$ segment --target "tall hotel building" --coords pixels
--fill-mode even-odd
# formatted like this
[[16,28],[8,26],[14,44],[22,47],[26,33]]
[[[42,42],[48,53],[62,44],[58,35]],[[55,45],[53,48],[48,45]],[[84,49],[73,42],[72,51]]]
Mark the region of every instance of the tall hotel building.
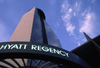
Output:
[[[21,20],[16,28],[9,41],[12,41],[10,42],[15,41],[32,42],[45,44],[52,45],[58,47],[62,48],[61,47],[61,45],[59,40],[51,29],[48,25],[45,20],[45,16],[43,12],[39,9],[35,7],[34,8],[30,10],[25,14],[23,16]],[[30,63],[32,63],[32,67],[35,67],[37,63],[39,63],[37,67],[43,67],[48,64],[48,66],[51,65],[51,66],[55,64],[53,63],[44,61],[31,59],[25,60],[26,62],[26,66],[30,66]],[[55,68],[57,66],[56,64]]]
[[[70,52],[63,49],[62,48],[62,47],[59,40],[51,29],[48,25],[46,21],[45,20],[45,14],[41,11],[43,10],[37,9],[39,8],[34,7],[25,14],[23,16],[15,30],[10,39],[9,42],[4,42],[0,43],[0,68],[89,68],[93,66],[93,63],[95,60],[94,66],[95,68],[99,68],[100,66],[100,52],[99,48],[100,48],[97,43],[100,45],[100,43],[96,41],[99,41],[98,40],[100,41],[100,36],[98,36],[97,40],[95,39],[97,38],[93,39],[93,40],[84,33],[86,37],[89,41],[85,44],[75,49]],[[93,49],[94,46],[97,49]],[[85,50],[86,48],[87,52],[83,50]],[[92,52],[92,53],[90,52],[91,50]],[[95,59],[96,56],[97,59]],[[87,50],[89,49],[90,51]],[[92,59],[93,57],[93,60],[90,59]],[[91,43],[91,47],[90,45]],[[98,57],[99,55],[99,59]],[[92,60],[93,62],[91,62]],[[96,53],[97,52],[99,53]]]

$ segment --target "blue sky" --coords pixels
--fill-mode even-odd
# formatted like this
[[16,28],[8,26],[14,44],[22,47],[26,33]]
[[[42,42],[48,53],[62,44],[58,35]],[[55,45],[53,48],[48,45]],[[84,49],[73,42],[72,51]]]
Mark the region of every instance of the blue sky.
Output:
[[57,36],[59,39],[63,48],[69,51],[77,47],[86,42],[85,35],[84,37],[83,32],[85,32],[92,38],[93,38],[100,34],[100,1],[98,0],[0,0],[0,42],[7,42],[10,38],[12,34],[19,22],[22,16],[29,10],[34,7],[40,8],[45,14],[47,23],[48,23],[51,28]]

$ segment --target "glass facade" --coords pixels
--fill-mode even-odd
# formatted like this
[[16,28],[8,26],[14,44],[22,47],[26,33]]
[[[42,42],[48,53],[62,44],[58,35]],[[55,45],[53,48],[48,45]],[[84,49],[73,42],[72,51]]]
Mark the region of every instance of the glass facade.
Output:
[[49,26],[45,20],[44,21],[45,27],[47,36],[48,44],[54,46],[62,48],[62,47],[59,40],[52,30]]
[[[47,23],[45,20],[44,15],[43,17],[43,12],[41,10],[37,9],[36,8],[33,21],[33,25],[32,29],[31,38],[30,42],[40,43],[52,45],[52,46],[61,47],[61,45],[58,39]],[[38,64],[37,68],[38,67],[44,66],[42,65],[48,63],[48,67],[50,64],[53,65],[55,64],[50,62],[49,63],[45,61],[41,60],[43,61],[39,60],[33,59],[28,59],[27,62],[27,66],[30,66],[30,63],[32,63],[31,67],[32,65],[32,67],[36,67],[37,63]]]
[[33,24],[31,36],[31,42],[42,43],[43,43],[42,30],[42,29],[41,25],[42,27],[40,17],[37,12],[37,10],[35,10],[34,19],[33,20]]
[[60,47],[61,49],[61,45],[59,40],[52,30],[47,23],[40,15],[41,11],[40,13],[38,10],[35,10],[34,20],[33,21],[33,25],[31,37],[31,42],[40,43],[48,44],[53,46]]

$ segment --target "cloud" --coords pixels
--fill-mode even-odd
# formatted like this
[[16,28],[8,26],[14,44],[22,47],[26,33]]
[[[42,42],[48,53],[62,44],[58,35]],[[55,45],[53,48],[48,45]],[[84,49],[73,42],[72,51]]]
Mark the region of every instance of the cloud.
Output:
[[75,26],[72,21],[73,16],[76,16],[77,14],[80,10],[81,4],[83,2],[79,1],[75,1],[73,5],[68,2],[70,1],[66,0],[65,0],[61,6],[61,10],[62,16],[61,16],[63,21],[66,28],[66,30],[69,34],[70,35],[74,35],[72,36],[76,35],[74,33],[75,28],[76,30]]
[[76,1],[74,5],[74,10],[76,11],[80,11],[81,3],[81,1]]
[[72,11],[71,7],[68,12],[69,13],[73,12]]
[[[79,1],[77,0],[72,3],[74,4],[70,3],[70,1],[66,0],[66,2],[65,0],[61,6],[62,20],[64,24],[64,25],[66,28],[66,30],[68,33],[72,38],[70,38],[76,40],[74,42],[78,44],[78,47],[81,43],[86,42],[86,38],[85,40],[84,37],[83,32],[86,32],[90,37],[94,37],[95,35],[96,24],[95,26],[96,18],[96,14],[91,10],[91,6],[87,6],[84,10],[82,7],[84,5],[86,5],[81,1]],[[92,2],[95,2],[95,0],[92,0]]]
[[[70,5],[68,1],[66,1],[62,4],[61,9],[61,11],[63,15],[61,16],[63,21],[66,28],[66,30],[69,34],[70,35],[74,35],[74,31],[75,27],[71,22],[71,19],[73,15],[73,8],[69,7]],[[74,14],[75,16],[75,11]]]
[[78,2],[76,1],[75,6],[77,9],[78,3]]
[[76,16],[76,13],[74,11],[73,15]]
[[78,42],[78,46],[80,46],[80,42]]
[[93,13],[86,13],[84,19],[81,24],[80,26],[81,26],[79,30],[79,32],[83,33],[84,32],[85,32],[90,35],[92,36],[96,35],[94,33],[95,26],[94,25],[95,18],[95,14]]
[[69,35],[74,35],[74,33],[75,25],[74,27],[71,23],[67,23],[66,25],[66,29],[68,33],[69,31]]
[[87,15],[86,14],[91,12],[91,7],[89,6],[85,11],[80,14],[83,16]]
[[97,0],[91,0],[91,3],[93,3]]

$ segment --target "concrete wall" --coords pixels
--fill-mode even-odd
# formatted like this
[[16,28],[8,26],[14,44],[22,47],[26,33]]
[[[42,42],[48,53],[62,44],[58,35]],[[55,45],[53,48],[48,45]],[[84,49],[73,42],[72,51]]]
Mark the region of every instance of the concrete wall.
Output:
[[28,41],[29,43],[31,35],[31,34],[33,23],[35,10],[35,7],[29,11],[25,14],[23,16],[15,30],[11,37],[9,41]]

